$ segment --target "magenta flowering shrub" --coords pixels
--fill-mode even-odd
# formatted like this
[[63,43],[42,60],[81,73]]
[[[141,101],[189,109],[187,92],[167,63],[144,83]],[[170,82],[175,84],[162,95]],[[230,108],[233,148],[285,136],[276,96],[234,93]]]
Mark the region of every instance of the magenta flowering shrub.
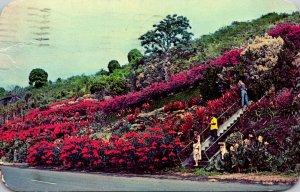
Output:
[[274,107],[278,109],[285,109],[291,106],[293,102],[293,99],[292,90],[286,89],[281,92],[281,94],[277,95],[274,101],[274,105],[275,105]]
[[239,131],[247,137],[248,134],[256,135],[260,135],[267,139],[270,144],[269,148],[274,155],[278,155],[283,148],[287,138],[290,133],[291,127],[298,124],[296,116],[292,114],[299,110],[299,106],[300,100],[297,95],[293,94],[291,89],[287,89],[278,93],[275,97],[264,98],[257,102],[249,106],[249,111],[246,115],[242,116],[235,131]]
[[238,65],[240,62],[240,56],[243,49],[235,49],[228,51],[223,54],[222,56],[217,59],[210,62],[211,65],[215,65],[220,66],[218,65],[225,66],[231,66]]
[[283,23],[285,24],[280,24],[278,25],[273,29],[268,32],[269,35],[275,37],[279,37],[279,36],[283,38],[287,46],[293,46],[292,48],[300,49],[300,24],[296,25],[292,25],[291,23]]

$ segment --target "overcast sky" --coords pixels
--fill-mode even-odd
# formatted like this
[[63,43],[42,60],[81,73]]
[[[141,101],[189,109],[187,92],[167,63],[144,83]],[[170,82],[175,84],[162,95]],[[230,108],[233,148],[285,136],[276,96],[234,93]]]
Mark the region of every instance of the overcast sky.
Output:
[[[122,64],[127,63],[127,53],[134,48],[142,50],[138,37],[151,29],[153,24],[157,23],[167,15],[175,13],[186,16],[190,21],[195,38],[214,31],[235,21],[245,21],[257,18],[269,12],[290,13],[297,10],[295,6],[285,0],[184,0],[70,0],[16,0],[19,1],[5,10],[0,18],[1,25],[0,38],[0,87],[14,85],[26,86],[28,82],[28,74],[34,68],[42,68],[47,71],[51,80],[55,80],[59,77],[66,78],[74,75],[93,74],[102,68],[106,69],[108,62],[114,58]],[[0,0],[0,8],[7,4],[10,0]],[[42,39],[50,39],[42,44]],[[47,34],[42,36],[36,36],[36,34]],[[20,42],[20,45],[13,42]],[[42,45],[49,44],[49,46]]]

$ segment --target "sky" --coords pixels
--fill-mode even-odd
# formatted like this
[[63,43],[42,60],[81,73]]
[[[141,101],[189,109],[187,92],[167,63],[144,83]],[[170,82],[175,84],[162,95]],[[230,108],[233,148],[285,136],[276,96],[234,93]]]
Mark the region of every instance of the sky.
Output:
[[[94,74],[102,68],[106,69],[108,62],[114,58],[122,64],[127,64],[127,54],[132,48],[137,48],[143,51],[138,38],[152,28],[153,24],[157,23],[168,14],[184,15],[190,20],[191,30],[194,34],[194,38],[213,32],[221,27],[228,25],[234,21],[245,21],[255,19],[268,12],[291,13],[297,10],[295,5],[285,0],[184,0],[83,0],[53,0],[49,1],[39,0],[15,0],[3,9],[0,18],[0,87],[8,88],[14,85],[28,86],[28,75],[33,68],[43,68],[48,72],[50,80],[55,81],[58,77],[65,78],[75,75],[87,74],[86,75]],[[7,4],[9,0],[0,0],[0,8]]]

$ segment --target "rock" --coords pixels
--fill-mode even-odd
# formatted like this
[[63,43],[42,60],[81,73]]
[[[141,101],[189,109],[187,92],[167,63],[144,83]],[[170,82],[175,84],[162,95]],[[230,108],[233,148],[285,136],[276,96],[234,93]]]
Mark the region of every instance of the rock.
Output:
[[262,184],[267,185],[274,185],[274,182],[262,182]]
[[175,115],[177,114],[181,114],[185,113],[185,110],[179,110],[171,112]]
[[104,96],[103,99],[104,101],[109,100],[114,98],[111,96]]
[[78,103],[78,100],[74,101],[69,101],[68,104],[71,105]]
[[207,181],[212,182],[217,182],[217,180],[215,179],[210,179]]
[[51,108],[55,109],[66,106],[65,104],[60,104],[62,105],[56,105]]
[[141,124],[132,124],[130,130],[135,131],[139,129],[140,125]]
[[103,140],[108,142],[110,139],[112,135],[112,133],[102,132],[97,132],[99,133],[95,133],[90,136],[94,137],[94,136],[99,139],[103,139]]
[[153,117],[157,115],[164,110],[162,109],[164,108],[160,108],[158,109],[157,109],[153,111],[146,113],[140,113],[138,116],[138,118],[144,118]]
[[300,66],[300,53],[298,53],[295,58],[295,59],[292,64],[297,68],[299,68]]

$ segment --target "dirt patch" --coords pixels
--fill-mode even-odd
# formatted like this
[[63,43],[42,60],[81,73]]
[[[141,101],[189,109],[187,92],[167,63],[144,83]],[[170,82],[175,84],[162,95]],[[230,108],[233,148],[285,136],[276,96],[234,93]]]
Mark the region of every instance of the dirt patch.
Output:
[[268,185],[279,184],[295,184],[299,179],[300,178],[296,176],[278,175],[261,175],[252,173],[250,174],[246,174],[234,173],[236,174],[220,175],[216,175],[207,177],[210,179],[216,179],[220,181],[235,181],[251,183],[259,183]]

